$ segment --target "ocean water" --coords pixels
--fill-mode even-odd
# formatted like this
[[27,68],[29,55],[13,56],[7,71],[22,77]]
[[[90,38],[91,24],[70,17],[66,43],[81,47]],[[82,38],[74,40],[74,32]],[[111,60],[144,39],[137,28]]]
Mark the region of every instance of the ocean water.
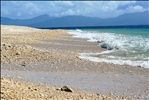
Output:
[[99,28],[93,29],[89,29],[89,28],[87,29],[82,29],[70,30],[69,34],[73,35],[74,37],[85,38],[89,40],[87,41],[93,42],[97,42],[100,44],[97,46],[108,49],[106,51],[97,53],[80,53],[80,57],[82,58],[92,60],[90,61],[103,62],[110,63],[123,65],[127,65],[139,67],[149,68],[149,28],[103,28],[97,29]]

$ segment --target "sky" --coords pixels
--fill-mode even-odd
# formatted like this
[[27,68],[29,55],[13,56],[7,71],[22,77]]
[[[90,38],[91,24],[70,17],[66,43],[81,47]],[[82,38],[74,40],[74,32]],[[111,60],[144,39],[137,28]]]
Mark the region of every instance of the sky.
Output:
[[1,1],[1,16],[16,19],[26,19],[35,17],[43,14],[47,14],[52,17],[58,17],[70,15],[77,15],[93,17],[109,18],[116,17],[122,14],[128,13],[139,12],[143,12],[149,10],[149,1]]

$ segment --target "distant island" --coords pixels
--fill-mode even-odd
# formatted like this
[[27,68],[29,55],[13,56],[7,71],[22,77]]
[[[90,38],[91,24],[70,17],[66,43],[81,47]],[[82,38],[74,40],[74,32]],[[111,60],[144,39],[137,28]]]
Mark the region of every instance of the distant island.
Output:
[[114,18],[106,18],[92,17],[80,16],[72,15],[60,17],[48,17],[50,16],[46,14],[42,15],[29,19],[12,19],[4,17],[1,17],[1,25],[11,25],[26,26],[38,28],[74,28],[93,27],[100,27],[104,28],[106,26],[112,27],[115,26],[123,26],[142,25],[148,28],[149,22],[149,15],[148,17],[149,12],[147,11],[143,12],[131,13],[124,14]]

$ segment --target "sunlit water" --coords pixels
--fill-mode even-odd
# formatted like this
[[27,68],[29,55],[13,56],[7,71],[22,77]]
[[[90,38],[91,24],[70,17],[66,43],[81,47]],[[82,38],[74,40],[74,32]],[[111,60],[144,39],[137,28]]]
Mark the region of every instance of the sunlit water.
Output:
[[149,61],[148,63],[149,57],[149,29],[145,28],[110,28],[112,29],[109,28],[105,29],[88,29],[78,30],[80,29],[74,30],[70,30],[72,31],[68,32],[76,37],[82,38],[86,38],[91,42],[98,42],[100,47],[106,48],[108,51],[103,52],[99,53],[83,53],[79,54],[82,55],[79,57],[83,58],[98,62],[104,62],[117,64],[124,65],[138,66],[140,67],[149,68]]

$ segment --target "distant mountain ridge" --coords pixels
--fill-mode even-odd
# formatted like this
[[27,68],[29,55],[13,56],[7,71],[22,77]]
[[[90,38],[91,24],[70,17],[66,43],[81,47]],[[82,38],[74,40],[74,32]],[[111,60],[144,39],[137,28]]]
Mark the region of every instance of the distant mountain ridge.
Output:
[[4,17],[1,17],[1,24],[6,25],[15,25],[26,26],[30,26],[30,24],[32,24],[40,22],[54,18],[52,17],[47,16],[49,15],[44,14],[45,15],[41,15],[30,19],[12,19]]
[[104,18],[92,17],[78,16],[70,15],[72,16],[56,17],[48,17],[50,16],[46,14],[42,15],[29,19],[12,19],[4,17],[1,17],[1,24],[4,25],[12,25],[27,26],[41,28],[50,27],[48,28],[57,27],[80,27],[97,26],[111,26],[128,25],[149,25],[149,12],[147,11],[144,12],[132,13],[130,13],[124,14],[114,18]]

